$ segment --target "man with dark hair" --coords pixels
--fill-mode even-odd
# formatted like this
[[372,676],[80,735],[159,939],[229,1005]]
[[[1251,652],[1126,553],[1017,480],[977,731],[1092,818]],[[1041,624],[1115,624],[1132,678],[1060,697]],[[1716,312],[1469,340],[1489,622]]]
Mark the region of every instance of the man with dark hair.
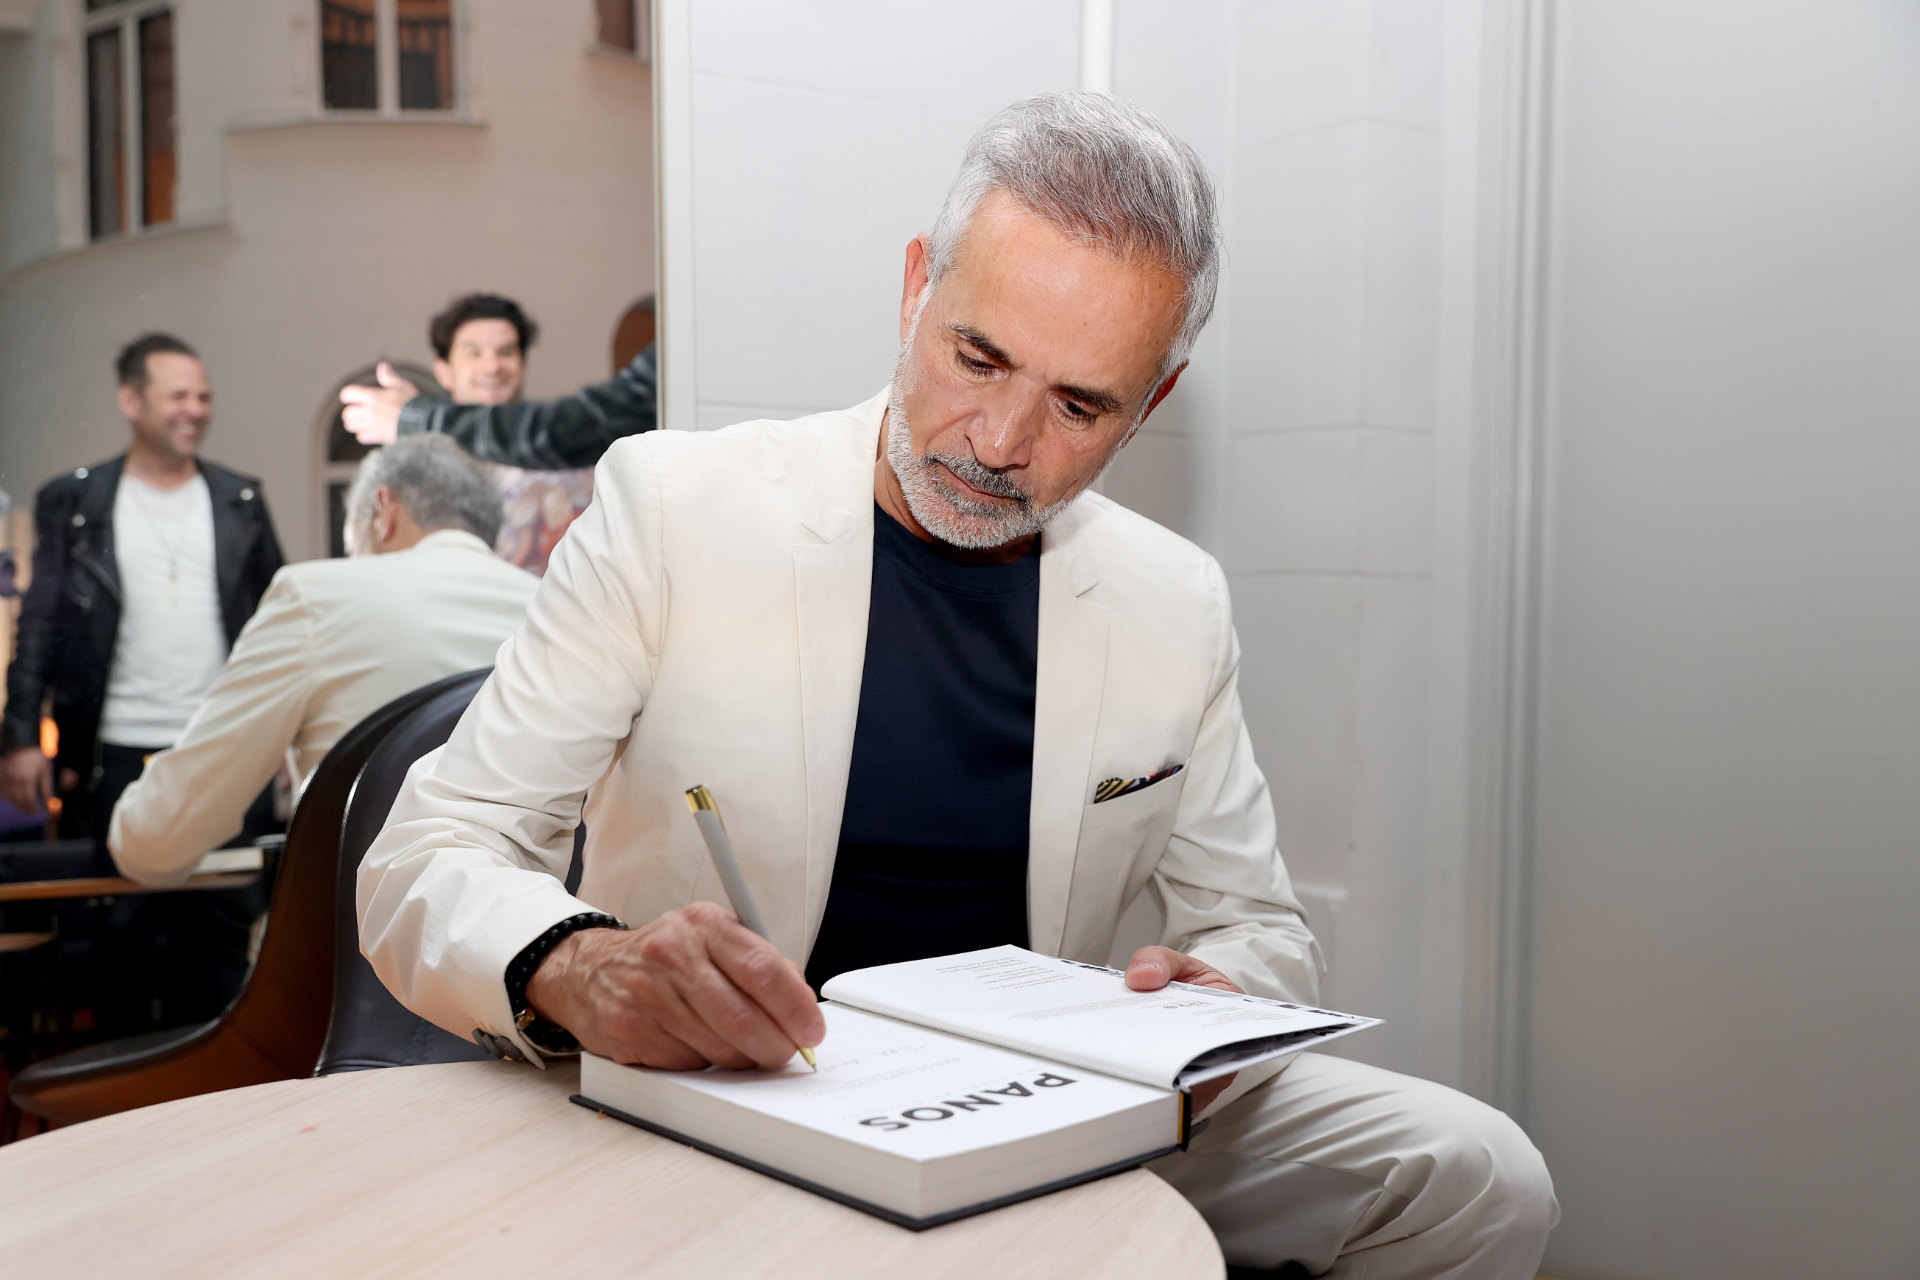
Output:
[[348,558],[314,560],[282,568],[235,645],[225,666],[174,746],[154,756],[142,777],[124,792],[111,818],[109,841],[116,866],[135,881],[160,886],[179,884],[204,852],[239,831],[247,805],[289,753],[296,779],[308,777],[337,740],[375,709],[408,691],[449,675],[491,665],[496,649],[519,625],[538,580],[491,553],[502,515],[501,499],[480,465],[447,439],[425,435],[374,451],[361,463],[346,501]]
[[[69,834],[101,837],[119,790],[139,774],[143,757],[175,741],[283,559],[258,482],[198,457],[212,418],[212,394],[204,366],[192,348],[173,335],[151,332],[126,345],[116,360],[118,407],[131,426],[130,447],[120,457],[55,478],[37,494],[34,570],[20,616],[0,742],[0,784],[14,804],[36,812],[55,794],[63,797],[62,826]],[[41,752],[39,718],[49,697],[60,736],[57,762]]]
[[538,326],[514,300],[496,294],[472,293],[457,299],[430,321],[429,338],[435,353],[434,372],[437,380],[457,405],[501,405],[519,400],[524,377],[526,355],[538,337]]
[[[536,331],[529,320],[520,337],[513,396],[485,395],[487,382],[462,382],[463,357],[455,331],[480,331],[480,320],[493,320],[503,331],[513,318],[475,313],[449,328],[442,346],[441,323],[478,299],[514,305],[494,295],[473,295],[456,303],[434,321],[435,374],[453,400],[425,395],[384,361],[376,368],[377,386],[349,386],[341,391],[344,424],[363,444],[380,445],[414,433],[445,433],[481,460],[533,470],[562,470],[594,466],[613,441],[657,427],[657,350],[651,343],[612,378],[553,401],[519,402],[517,373],[524,371],[524,354]],[[477,354],[475,369],[487,367]]]
[[[176,742],[283,559],[258,481],[199,457],[212,417],[212,394],[205,367],[191,347],[171,334],[149,333],[128,344],[116,358],[118,408],[132,429],[124,454],[50,481],[36,496],[33,572],[20,615],[0,736],[0,787],[15,806],[38,813],[58,794],[64,835],[95,837],[103,872],[107,822],[120,792],[139,775],[147,756]],[[133,901],[116,926],[123,939],[167,937],[185,998],[161,1000],[161,1023],[211,1015],[244,975],[246,935],[260,895],[235,891],[174,896],[192,902]],[[42,753],[39,721],[48,702],[58,729],[57,760]],[[171,984],[146,964],[127,961],[126,996],[140,980]],[[134,1021],[149,1017],[147,1000]]]

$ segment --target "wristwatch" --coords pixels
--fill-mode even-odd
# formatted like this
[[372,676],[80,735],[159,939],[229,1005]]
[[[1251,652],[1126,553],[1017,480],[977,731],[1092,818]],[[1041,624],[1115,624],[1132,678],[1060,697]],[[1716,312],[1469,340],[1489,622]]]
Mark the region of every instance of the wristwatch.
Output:
[[587,912],[574,915],[552,926],[520,951],[508,965],[505,977],[506,991],[515,1027],[531,1045],[545,1055],[560,1055],[578,1052],[581,1047],[575,1037],[557,1024],[539,1015],[527,1002],[526,989],[534,973],[550,952],[567,937],[582,930],[600,928],[624,930],[629,926],[610,915],[597,912]]

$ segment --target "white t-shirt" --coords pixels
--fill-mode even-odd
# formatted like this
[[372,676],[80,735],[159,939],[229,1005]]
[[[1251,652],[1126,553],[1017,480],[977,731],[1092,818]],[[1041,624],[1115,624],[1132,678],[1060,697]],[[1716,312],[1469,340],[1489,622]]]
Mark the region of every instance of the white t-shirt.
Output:
[[114,510],[114,548],[122,591],[121,614],[99,731],[101,741],[123,746],[160,747],[172,745],[222,668],[228,649],[218,596],[211,497],[203,475],[167,490],[123,474],[118,485]]

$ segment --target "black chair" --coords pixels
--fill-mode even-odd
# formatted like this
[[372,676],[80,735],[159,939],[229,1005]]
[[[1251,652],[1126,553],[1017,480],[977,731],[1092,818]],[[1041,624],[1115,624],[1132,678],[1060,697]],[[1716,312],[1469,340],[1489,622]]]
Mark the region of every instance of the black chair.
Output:
[[471,1042],[454,1036],[406,1009],[389,992],[360,951],[355,893],[356,875],[370,845],[383,828],[407,772],[420,757],[445,743],[453,728],[489,673],[482,669],[441,684],[438,694],[415,708],[372,753],[356,780],[345,816],[337,871],[332,1012],[315,1075],[398,1066],[485,1059],[489,1056]]
[[279,867],[260,953],[239,997],[212,1022],[103,1043],[40,1061],[13,1078],[8,1095],[23,1110],[59,1123],[74,1123],[146,1105],[230,1088],[312,1075],[325,1039],[331,1006],[336,939],[335,898],[343,820],[354,785],[378,744],[409,714],[453,685],[471,688],[475,675],[452,676],[402,696],[370,714],[334,745],[307,784],[291,822]]
[[[408,771],[420,757],[444,744],[489,673],[483,669],[441,684],[438,692],[396,725],[367,761],[354,785],[343,826],[336,890],[334,984],[331,1019],[315,1075],[389,1067],[488,1059],[480,1047],[431,1023],[403,1007],[379,979],[359,948],[355,884],[360,863],[385,824]],[[573,862],[567,881],[569,890],[577,886],[585,827],[576,828]]]

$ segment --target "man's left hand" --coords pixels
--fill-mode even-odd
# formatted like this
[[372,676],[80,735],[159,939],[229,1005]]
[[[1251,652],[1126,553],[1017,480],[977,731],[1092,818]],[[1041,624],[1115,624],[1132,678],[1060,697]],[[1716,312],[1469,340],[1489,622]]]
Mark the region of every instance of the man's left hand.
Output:
[[[1131,958],[1125,976],[1128,987],[1137,991],[1154,991],[1175,981],[1239,993],[1244,991],[1217,970],[1189,956],[1166,947],[1156,945],[1139,948]],[[1204,1082],[1190,1090],[1192,1114],[1198,1115],[1232,1084],[1234,1076],[1230,1075]]]

